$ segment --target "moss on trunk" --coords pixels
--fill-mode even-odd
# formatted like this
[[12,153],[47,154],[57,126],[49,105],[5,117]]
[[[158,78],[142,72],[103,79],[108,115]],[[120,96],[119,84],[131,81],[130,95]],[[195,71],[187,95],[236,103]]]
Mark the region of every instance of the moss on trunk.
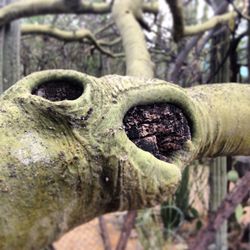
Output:
[[[233,84],[205,86],[183,89],[173,84],[158,80],[145,80],[134,77],[108,76],[97,79],[74,71],[55,70],[35,73],[23,79],[3,94],[0,100],[0,158],[0,249],[38,249],[50,243],[68,230],[101,214],[112,211],[141,208],[154,205],[165,200],[174,193],[181,177],[181,169],[196,157],[241,154],[249,155],[250,151],[250,134],[249,127],[250,107],[249,102],[250,86],[242,84]],[[175,153],[170,163],[159,160],[151,154],[137,147],[127,136],[123,126],[123,119],[127,111],[134,106],[154,103],[170,103],[183,111],[191,127],[191,140],[186,141],[182,149]],[[49,100],[44,96],[37,96],[33,91],[46,82],[55,82],[55,87],[66,80],[82,86],[83,93],[74,100]]]

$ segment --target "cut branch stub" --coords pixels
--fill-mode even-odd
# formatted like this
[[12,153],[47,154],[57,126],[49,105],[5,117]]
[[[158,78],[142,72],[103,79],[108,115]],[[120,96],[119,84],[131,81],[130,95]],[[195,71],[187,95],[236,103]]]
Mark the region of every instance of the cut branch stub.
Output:
[[134,142],[138,147],[153,154],[157,158],[167,162],[171,162],[171,156],[177,151],[183,149],[184,143],[191,139],[191,133],[190,128],[188,122],[181,109],[171,104],[157,103],[156,104],[137,106],[130,109],[126,114],[123,121],[125,126],[125,130],[130,140]]

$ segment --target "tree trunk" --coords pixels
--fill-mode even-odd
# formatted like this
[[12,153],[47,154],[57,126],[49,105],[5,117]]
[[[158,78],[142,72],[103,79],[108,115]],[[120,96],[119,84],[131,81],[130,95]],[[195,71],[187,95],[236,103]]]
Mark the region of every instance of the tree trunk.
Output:
[[[210,168],[210,172],[209,181],[210,192],[209,213],[214,213],[220,205],[227,193],[227,157],[220,157],[212,160],[212,164]],[[229,47],[229,35],[227,29],[226,31],[212,38],[211,73],[213,77],[211,82],[228,82],[230,77],[229,66],[229,58],[223,64],[223,60],[226,55],[227,51]],[[214,244],[209,247],[210,250],[228,250],[227,235],[227,221],[221,225],[219,230],[217,231]],[[221,1],[212,1],[215,11],[218,7]]]
[[[0,28],[0,94],[2,93],[4,88],[3,83],[3,75],[4,55],[3,56],[4,40],[5,30],[3,26],[1,27]],[[0,0],[0,8],[2,8],[5,4],[5,0]]]
[[[20,21],[14,21],[4,26],[4,36],[3,57],[3,92],[7,89],[20,79]],[[11,3],[15,1],[13,0],[7,0],[6,4],[10,4]]]

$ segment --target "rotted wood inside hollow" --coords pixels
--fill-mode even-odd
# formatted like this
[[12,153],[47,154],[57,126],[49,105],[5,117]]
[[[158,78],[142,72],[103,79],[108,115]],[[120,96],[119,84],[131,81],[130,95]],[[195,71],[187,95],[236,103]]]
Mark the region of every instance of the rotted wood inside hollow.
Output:
[[130,109],[126,114],[123,121],[125,128],[126,133],[130,140],[136,144],[140,148],[153,154],[157,158],[167,162],[171,162],[171,158],[174,153],[182,149],[186,141],[191,139],[191,132],[190,126],[187,119],[183,113],[181,109],[172,104],[164,103],[156,103],[158,104],[143,105],[137,106]]
[[43,83],[42,83],[32,91],[32,94],[35,95],[42,97],[51,101],[73,100],[75,100],[81,96],[83,92],[83,88],[82,84],[74,81],[70,81],[69,79],[63,79],[61,80],[48,81]]

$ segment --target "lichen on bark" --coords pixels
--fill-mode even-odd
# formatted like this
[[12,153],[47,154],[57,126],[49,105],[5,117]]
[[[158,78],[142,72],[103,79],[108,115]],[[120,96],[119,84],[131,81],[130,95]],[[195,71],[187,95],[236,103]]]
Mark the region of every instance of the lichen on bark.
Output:
[[[38,249],[50,243],[68,230],[101,214],[112,211],[141,208],[154,205],[168,198],[175,190],[181,178],[181,170],[192,160],[198,157],[207,156],[242,154],[248,155],[250,151],[250,141],[249,126],[250,108],[249,101],[250,89],[248,85],[240,84],[233,84],[205,86],[183,89],[173,84],[158,79],[150,80],[134,77],[110,76],[95,78],[73,71],[56,70],[35,73],[23,79],[3,94],[0,99],[0,161],[0,249]],[[181,149],[174,154],[169,163],[159,160],[151,154],[137,147],[127,136],[123,126],[123,118],[130,108],[140,105],[147,105],[155,103],[169,103],[181,109],[187,118],[191,128],[191,140],[187,140]],[[83,92],[78,98],[71,100],[52,101],[31,92],[45,82],[58,82],[66,80],[82,84]]]

